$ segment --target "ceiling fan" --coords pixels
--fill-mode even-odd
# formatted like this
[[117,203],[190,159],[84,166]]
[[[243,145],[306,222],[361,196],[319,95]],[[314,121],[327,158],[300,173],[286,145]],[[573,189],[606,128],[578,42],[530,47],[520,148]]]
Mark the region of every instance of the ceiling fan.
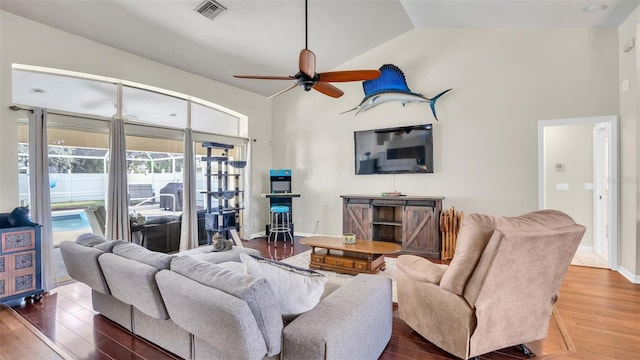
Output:
[[305,0],[305,48],[301,50],[299,57],[299,70],[294,76],[273,76],[233,75],[237,78],[272,80],[294,80],[295,83],[281,91],[269,97],[272,98],[292,89],[299,86],[306,91],[313,89],[321,93],[331,97],[338,98],[342,96],[344,92],[329,82],[345,82],[370,80],[378,78],[381,74],[379,70],[351,70],[317,73],[315,54],[308,49],[308,17],[307,4],[308,0]]

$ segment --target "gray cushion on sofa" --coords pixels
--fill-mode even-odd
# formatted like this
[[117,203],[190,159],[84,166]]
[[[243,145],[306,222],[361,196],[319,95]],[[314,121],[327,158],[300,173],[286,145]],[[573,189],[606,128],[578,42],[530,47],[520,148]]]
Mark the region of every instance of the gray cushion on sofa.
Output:
[[203,246],[193,249],[181,252],[176,255],[180,256],[187,255],[200,260],[218,264],[219,263],[231,261],[240,262],[240,257],[238,256],[242,253],[258,256],[260,256],[260,252],[254,249],[235,246],[233,246],[231,250],[216,252],[212,252],[212,248],[211,244],[206,246]]
[[202,284],[170,270],[160,270],[156,276],[157,284],[172,320],[179,326],[192,334],[192,359],[209,359],[213,360],[234,359],[262,359],[266,360],[267,348],[264,338],[248,305],[245,301],[214,288]]
[[121,240],[109,240],[105,242],[103,242],[94,246],[93,247],[107,253],[111,253],[115,245],[123,243],[127,243],[125,241]]
[[75,243],[80,244],[78,245],[90,246],[90,247],[103,243],[107,241],[107,239],[100,235],[99,235],[92,233],[85,233],[80,235],[76,238]]
[[198,260],[188,256],[181,256],[174,259],[171,264],[171,270],[204,285],[214,288],[241,299],[247,303],[253,314],[267,345],[269,355],[274,355],[280,353],[281,343],[281,334],[283,327],[283,322],[279,310],[279,305],[274,296],[269,285],[266,280],[249,275],[234,272],[214,264]]
[[147,315],[157,319],[166,320],[169,316],[164,305],[162,298],[155,280],[155,276],[159,269],[154,266],[142,262],[135,259],[131,259],[114,254],[119,246],[114,247],[114,253],[105,253],[97,259],[99,262],[112,295],[119,300],[127,304],[131,304],[139,310]]
[[135,244],[124,242],[113,247],[113,253],[122,257],[140,262],[154,267],[160,270],[169,269],[171,261],[176,255],[169,255],[162,253],[154,252]]
[[78,281],[86,284],[94,290],[104,294],[111,294],[97,259],[105,252],[95,247],[90,247],[77,244],[71,241],[62,241],[59,246],[68,274],[74,279]]

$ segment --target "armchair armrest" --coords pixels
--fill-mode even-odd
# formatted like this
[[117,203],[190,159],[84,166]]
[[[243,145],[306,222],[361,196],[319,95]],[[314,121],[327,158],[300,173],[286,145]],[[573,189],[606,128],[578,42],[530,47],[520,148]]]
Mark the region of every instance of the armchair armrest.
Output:
[[419,282],[426,282],[438,285],[443,277],[444,273],[448,266],[447,265],[435,264],[423,258],[412,255],[402,255],[397,258],[397,268],[402,271],[410,278]]
[[392,324],[392,307],[391,280],[385,277],[365,274],[359,274],[325,298],[313,309],[299,316],[283,329],[283,346],[280,359],[373,359],[378,358],[390,340]]

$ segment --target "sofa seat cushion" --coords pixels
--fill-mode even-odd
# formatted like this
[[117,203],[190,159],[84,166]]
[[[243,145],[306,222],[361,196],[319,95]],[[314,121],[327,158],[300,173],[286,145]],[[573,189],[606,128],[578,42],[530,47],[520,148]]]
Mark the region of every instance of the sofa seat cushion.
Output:
[[221,266],[208,262],[196,259],[190,256],[179,256],[172,261],[171,266],[172,271],[206,286],[216,289],[240,299],[247,303],[254,317],[260,331],[267,345],[269,355],[274,355],[280,353],[283,323],[279,310],[279,305],[269,285],[265,279],[229,270]]
[[300,268],[287,264],[271,260],[245,254],[241,254],[240,257],[244,265],[247,273],[256,276],[265,278],[271,287],[276,297],[279,301],[281,314],[285,317],[293,317],[310,310],[317,305],[324,291],[324,286],[327,281],[327,277],[320,273],[312,270]]

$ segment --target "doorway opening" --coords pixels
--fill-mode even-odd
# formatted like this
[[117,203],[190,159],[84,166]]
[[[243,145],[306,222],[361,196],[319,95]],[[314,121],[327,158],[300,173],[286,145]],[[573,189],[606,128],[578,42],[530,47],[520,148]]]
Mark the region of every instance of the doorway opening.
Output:
[[601,116],[596,117],[544,120],[538,122],[539,209],[552,208],[568,213],[574,220],[587,228],[574,263],[580,265],[604,267],[617,271],[618,257],[618,213],[617,209],[618,197],[617,178],[618,170],[618,120],[617,116]]

